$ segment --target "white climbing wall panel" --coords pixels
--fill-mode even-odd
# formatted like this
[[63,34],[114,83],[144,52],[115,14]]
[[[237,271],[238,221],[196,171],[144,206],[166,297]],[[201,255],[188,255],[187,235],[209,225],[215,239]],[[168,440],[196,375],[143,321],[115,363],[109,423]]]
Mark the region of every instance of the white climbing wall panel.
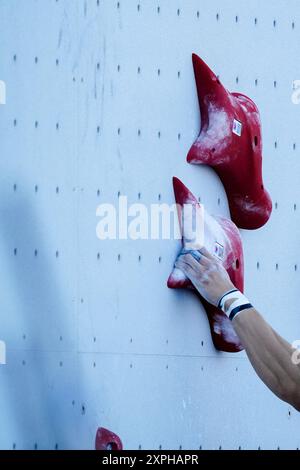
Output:
[[0,336],[7,344],[7,365],[0,367],[0,447],[4,449],[92,449],[97,426],[107,427],[120,436],[126,449],[220,449],[296,449],[300,444],[300,418],[295,410],[275,398],[256,377],[244,354],[218,354],[212,346],[207,321],[201,305],[190,293],[167,290],[166,281],[180,244],[175,241],[99,241],[96,237],[96,208],[101,202],[118,202],[118,195],[127,195],[130,202],[173,202],[172,175],[178,176],[203,201],[210,213],[229,215],[226,196],[218,177],[209,168],[186,165],[185,157],[199,130],[199,112],[190,53],[196,52],[218,73],[227,88],[245,93],[257,102],[262,116],[264,144],[264,179],[275,203],[272,218],[261,231],[244,232],[246,294],[280,333],[291,341],[300,338],[299,307],[300,264],[299,253],[300,236],[299,137],[300,107],[292,103],[292,81],[300,78],[300,5],[298,0],[97,0],[0,0],[0,79],[6,83],[6,104],[0,106],[1,149],[0,166]]

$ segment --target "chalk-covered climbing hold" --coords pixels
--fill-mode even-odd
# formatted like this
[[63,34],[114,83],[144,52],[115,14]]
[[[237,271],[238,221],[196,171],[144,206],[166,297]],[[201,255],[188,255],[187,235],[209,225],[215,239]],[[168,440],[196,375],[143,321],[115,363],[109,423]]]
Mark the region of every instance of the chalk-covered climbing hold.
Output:
[[104,428],[99,428],[97,431],[96,437],[96,441],[95,446],[96,450],[113,451],[119,451],[123,450],[123,445],[121,440],[117,435],[110,431]]
[[[234,285],[243,293],[244,284],[244,267],[242,243],[238,229],[230,220],[220,217],[214,217],[208,214],[193,195],[179,179],[173,177],[173,182],[175,197],[178,209],[178,213],[182,236],[183,249],[194,249],[198,250],[203,246],[220,260],[227,271]],[[212,339],[216,349],[227,352],[237,352],[242,350],[243,348],[235,332],[229,319],[222,311],[206,302],[198,293],[194,288],[189,279],[183,274],[181,270],[174,268],[168,280],[168,288],[189,288],[194,290],[201,300],[205,308],[210,326]],[[182,215],[187,205],[193,206],[193,217],[197,217],[196,213],[201,214],[202,220],[202,233],[195,236],[193,241],[191,237],[190,229],[185,222],[185,217]],[[197,226],[193,220],[193,227]],[[188,213],[192,213],[189,209]]]
[[272,209],[271,199],[263,184],[262,173],[262,141],[260,115],[257,107],[251,99],[241,93],[231,93],[224,88],[217,77],[198,55],[193,54],[193,62],[201,115],[201,130],[199,136],[189,152],[187,158],[188,162],[194,164],[206,164],[214,168],[224,185],[227,195],[232,219],[238,227],[246,229],[256,229],[264,225],[269,219]]

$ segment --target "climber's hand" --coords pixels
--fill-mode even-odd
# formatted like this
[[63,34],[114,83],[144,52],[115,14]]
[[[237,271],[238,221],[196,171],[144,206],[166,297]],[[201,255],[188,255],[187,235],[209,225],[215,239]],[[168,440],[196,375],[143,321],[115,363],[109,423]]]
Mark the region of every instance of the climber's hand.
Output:
[[200,260],[198,262],[191,254],[187,254],[179,256],[174,266],[179,269],[187,276],[204,299],[216,307],[220,299],[225,293],[234,288],[234,286],[231,281],[227,272],[219,260],[208,252],[204,247],[199,252],[201,256]]

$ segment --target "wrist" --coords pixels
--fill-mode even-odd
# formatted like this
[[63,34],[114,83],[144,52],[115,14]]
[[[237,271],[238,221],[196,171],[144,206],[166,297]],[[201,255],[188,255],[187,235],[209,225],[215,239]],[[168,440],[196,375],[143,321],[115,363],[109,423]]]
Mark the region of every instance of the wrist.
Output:
[[223,295],[219,301],[218,306],[228,317],[231,321],[244,310],[248,310],[253,308],[252,304],[249,301],[242,292],[235,288],[228,291]]

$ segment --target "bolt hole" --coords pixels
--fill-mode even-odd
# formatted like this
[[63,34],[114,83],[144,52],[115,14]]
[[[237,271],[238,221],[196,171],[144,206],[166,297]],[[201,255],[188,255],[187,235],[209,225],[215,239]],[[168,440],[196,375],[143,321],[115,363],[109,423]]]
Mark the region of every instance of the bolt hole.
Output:
[[108,451],[116,451],[118,450],[118,446],[115,444],[117,443],[111,442],[107,444],[106,449]]

